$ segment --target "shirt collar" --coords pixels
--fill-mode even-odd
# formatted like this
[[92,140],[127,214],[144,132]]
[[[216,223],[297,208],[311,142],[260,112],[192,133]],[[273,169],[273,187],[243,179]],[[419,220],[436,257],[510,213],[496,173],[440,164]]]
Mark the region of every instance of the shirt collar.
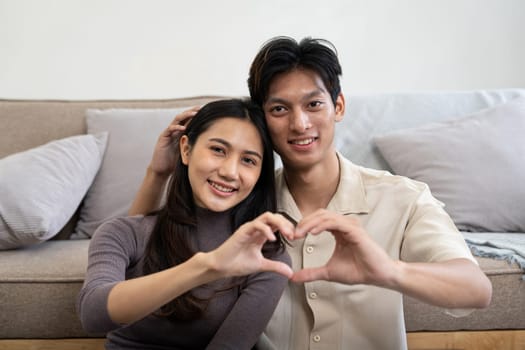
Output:
[[[340,170],[340,178],[337,190],[328,205],[327,209],[343,215],[369,213],[369,208],[366,199],[366,192],[362,177],[358,166],[357,166],[337,152]],[[284,178],[283,169],[281,168],[276,172],[277,202],[277,210],[296,222],[298,222],[302,216],[291,194]]]

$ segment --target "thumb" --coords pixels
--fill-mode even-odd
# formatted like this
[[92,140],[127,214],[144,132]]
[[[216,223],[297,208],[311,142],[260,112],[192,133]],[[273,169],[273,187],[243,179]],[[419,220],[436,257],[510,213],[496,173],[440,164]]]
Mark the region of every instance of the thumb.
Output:
[[261,266],[261,270],[264,271],[276,272],[288,278],[291,278],[293,274],[293,270],[286,264],[282,262],[270,260],[268,259],[264,259]]
[[304,269],[294,272],[294,273],[291,279],[294,282],[299,283],[308,282],[316,280],[328,280],[326,267],[319,267],[315,268],[310,268]]

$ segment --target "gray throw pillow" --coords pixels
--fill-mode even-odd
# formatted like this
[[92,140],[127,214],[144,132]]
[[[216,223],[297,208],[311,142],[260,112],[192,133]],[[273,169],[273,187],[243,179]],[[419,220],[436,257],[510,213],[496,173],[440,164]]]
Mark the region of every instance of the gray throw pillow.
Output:
[[132,202],[140,186],[153,152],[154,146],[162,130],[166,128],[176,115],[189,108],[187,107],[172,109],[108,109],[104,110],[90,109],[86,110],[86,118],[88,133],[92,134],[104,131],[110,132],[106,151],[99,172],[88,192],[81,208],[79,220],[72,238],[82,238],[91,237],[100,224],[111,218],[122,216],[126,216]]
[[374,139],[379,151],[396,174],[403,175],[427,183],[435,197],[445,203],[445,208],[460,230],[467,231],[502,232],[525,232],[525,140],[525,97],[519,97],[503,104],[462,118],[387,133]]
[[81,202],[93,180],[101,164],[107,140],[107,133],[101,133],[94,135],[80,135],[57,140],[29,150],[11,155],[0,160],[0,249],[10,249],[42,242],[56,235],[72,216]]

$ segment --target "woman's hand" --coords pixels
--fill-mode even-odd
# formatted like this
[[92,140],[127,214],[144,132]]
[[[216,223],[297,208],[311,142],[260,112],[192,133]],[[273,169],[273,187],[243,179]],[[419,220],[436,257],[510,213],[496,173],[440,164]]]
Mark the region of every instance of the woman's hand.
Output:
[[177,137],[179,133],[185,130],[187,122],[193,118],[200,108],[200,106],[195,106],[178,114],[168,126],[159,136],[155,146],[153,155],[149,166],[149,170],[159,177],[167,177],[174,171],[176,156],[174,152],[174,143],[177,142]]
[[266,212],[255,219],[240,226],[236,232],[226,241],[216,249],[209,253],[210,264],[222,277],[241,276],[264,271],[271,271],[276,272],[290,278],[294,272],[288,265],[284,263],[267,259],[262,255],[261,250],[266,241],[274,241],[276,238],[274,232],[279,231],[284,236],[290,239],[293,237],[293,232],[294,228],[293,224],[282,215],[268,212]]

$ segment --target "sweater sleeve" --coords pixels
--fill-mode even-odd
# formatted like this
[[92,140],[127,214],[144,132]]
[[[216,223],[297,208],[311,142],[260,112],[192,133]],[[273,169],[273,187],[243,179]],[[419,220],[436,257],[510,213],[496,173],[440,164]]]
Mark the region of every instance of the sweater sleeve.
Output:
[[126,271],[135,255],[137,245],[133,226],[129,219],[123,218],[110,221],[102,225],[96,232],[91,240],[88,255],[88,265],[84,283],[77,300],[77,310],[84,330],[90,333],[105,333],[121,326],[112,321],[109,315],[107,307],[108,296],[112,288],[118,283],[126,279]]
[[[263,272],[249,276],[247,282],[234,306],[216,333],[206,349],[208,350],[221,349],[251,349],[255,344],[265,328],[271,317],[288,282],[287,278],[279,274],[271,272]],[[291,265],[291,260],[288,253],[284,252],[272,259]]]

